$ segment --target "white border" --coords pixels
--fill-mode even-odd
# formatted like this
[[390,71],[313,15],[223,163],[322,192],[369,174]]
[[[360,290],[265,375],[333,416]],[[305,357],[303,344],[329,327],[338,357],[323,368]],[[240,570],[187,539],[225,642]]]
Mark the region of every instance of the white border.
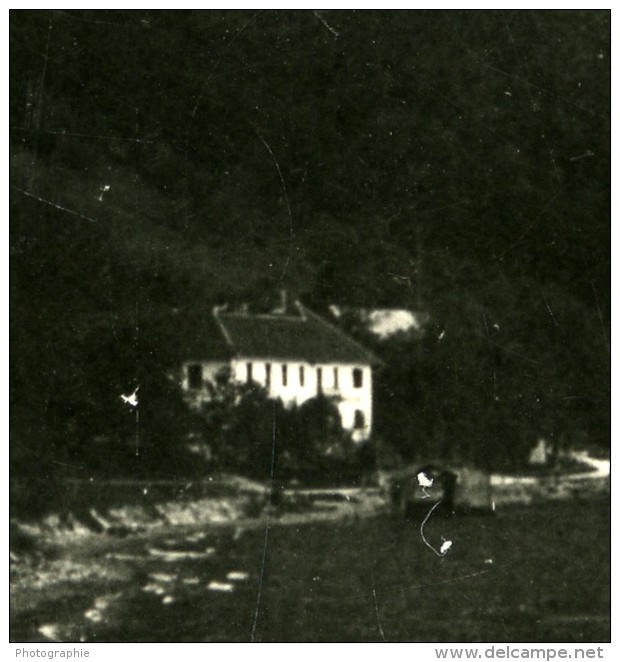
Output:
[[[436,648],[479,650],[481,659],[487,659],[484,654],[494,644],[390,644],[387,652],[365,644],[263,644],[249,650],[245,644],[111,644],[56,645],[40,644],[8,644],[8,660],[43,659],[16,655],[18,649],[52,651],[80,649],[89,652],[89,657],[80,659],[97,660],[167,662],[175,657],[181,662],[205,662],[210,659],[223,660],[249,654],[255,659],[272,662],[279,660],[306,662],[316,662],[317,656],[338,659],[345,655],[374,662],[377,655],[387,655],[395,662],[421,662],[438,660],[434,652]],[[433,9],[612,9],[612,2],[581,3],[549,1],[543,4],[532,2],[443,2],[431,3],[391,2],[378,7],[372,3],[343,1],[332,5],[283,2],[270,2],[269,9],[398,9],[402,10]],[[96,8],[109,9],[180,9],[184,8],[225,9],[251,9],[264,8],[262,3],[246,2],[206,5],[185,3],[171,7],[165,3],[153,2],[135,3],[105,2],[96,4]],[[587,644],[581,645],[557,644],[510,644],[515,649],[545,649],[557,651],[563,648],[571,652],[576,648],[600,648],[604,657],[592,658],[610,660],[616,658],[620,648],[615,641],[611,644]],[[618,34],[614,12],[612,13],[612,159],[618,152],[618,142],[613,131],[616,124],[615,100],[617,60],[614,37]],[[6,9],[54,9],[60,5],[55,2],[11,2]],[[2,612],[7,642],[9,617],[7,595]],[[65,9],[84,9],[84,4],[66,0],[61,6]],[[619,595],[617,576],[612,567],[612,598]],[[5,89],[8,89],[9,44],[7,39],[5,67]],[[8,206],[8,171],[4,179],[5,210]],[[618,190],[619,178],[612,169],[612,191]],[[612,262],[612,285],[617,283],[618,269]],[[8,490],[4,489],[5,511],[8,521]],[[619,403],[613,392],[612,399],[612,411],[617,411]],[[8,557],[8,526],[5,526],[5,548]],[[4,103],[5,127],[8,126],[8,106]],[[8,11],[5,16],[4,34],[8,34]],[[6,418],[8,424],[8,397],[4,397]],[[612,505],[617,507],[617,491],[612,497]],[[615,246],[616,232],[612,230],[612,250]],[[617,620],[612,611],[612,634]],[[613,529],[612,544],[616,542],[617,529]],[[615,205],[612,199],[612,219],[615,219]],[[615,439],[615,426],[612,418],[612,439]],[[5,447],[6,466],[8,467],[8,448]],[[612,382],[616,371],[612,363]],[[496,648],[505,648],[507,644],[498,644]],[[6,371],[8,375],[8,362],[5,358]],[[612,311],[612,323],[616,319]]]

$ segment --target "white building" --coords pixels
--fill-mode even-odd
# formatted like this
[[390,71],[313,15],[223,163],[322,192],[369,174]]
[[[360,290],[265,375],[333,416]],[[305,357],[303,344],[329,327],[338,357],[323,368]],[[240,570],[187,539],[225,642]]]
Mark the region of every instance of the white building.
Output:
[[381,362],[370,352],[349,337],[343,332],[296,301],[293,306],[266,314],[227,311],[224,307],[212,310],[214,324],[202,328],[207,333],[201,337],[201,329],[197,327],[195,336],[197,341],[182,365],[182,386],[190,402],[195,405],[208,401],[210,396],[207,385],[223,367],[228,366],[234,380],[240,383],[256,383],[265,388],[271,398],[280,398],[285,405],[300,404],[320,394],[334,398],[340,413],[343,428],[352,431],[353,440],[360,441],[369,438],[372,428],[372,368]]
[[429,321],[429,314],[425,312],[415,312],[405,309],[396,309],[392,308],[382,309],[370,309],[331,305],[330,312],[337,319],[344,315],[351,316],[362,324],[368,331],[381,340],[390,338],[397,334],[404,334],[409,337],[422,334]]

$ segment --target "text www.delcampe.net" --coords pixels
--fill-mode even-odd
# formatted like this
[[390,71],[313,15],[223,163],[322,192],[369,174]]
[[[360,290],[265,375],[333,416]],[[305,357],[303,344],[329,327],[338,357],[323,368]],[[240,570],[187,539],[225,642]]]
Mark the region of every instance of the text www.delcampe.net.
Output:
[[436,659],[531,659],[547,661],[557,659],[604,659],[603,647],[589,648],[576,648],[572,649],[549,647],[535,647],[491,646],[490,647],[468,648],[435,648]]

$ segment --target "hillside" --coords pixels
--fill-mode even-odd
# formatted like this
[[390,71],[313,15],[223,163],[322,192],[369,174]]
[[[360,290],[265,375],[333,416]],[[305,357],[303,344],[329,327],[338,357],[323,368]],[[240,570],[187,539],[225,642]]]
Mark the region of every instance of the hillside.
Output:
[[556,439],[609,444],[610,282],[610,14],[606,11],[36,11],[11,11],[10,29],[11,245],[11,396],[13,445],[27,458],[38,457],[53,433],[66,428],[76,402],[95,402],[172,362],[179,351],[174,326],[165,323],[171,308],[196,311],[223,300],[265,296],[287,286],[320,313],[333,303],[428,310],[434,323],[422,342],[400,341],[375,348],[388,363],[378,398],[387,412],[381,432],[405,449],[414,435],[419,443],[499,448],[506,458],[542,433]]

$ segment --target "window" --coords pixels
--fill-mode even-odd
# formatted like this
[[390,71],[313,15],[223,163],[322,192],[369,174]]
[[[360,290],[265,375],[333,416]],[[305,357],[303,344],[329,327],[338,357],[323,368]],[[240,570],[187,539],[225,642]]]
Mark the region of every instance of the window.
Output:
[[287,371],[288,366],[284,363],[282,366],[282,384],[283,386],[287,386],[288,380],[288,369]]
[[271,385],[271,364],[266,362],[265,367],[265,384],[267,389],[269,389]]
[[358,430],[364,428],[365,426],[365,418],[364,413],[360,410],[355,410],[354,417],[354,428]]
[[249,385],[253,380],[253,366],[251,362],[247,362],[249,363],[246,363],[246,381]]
[[191,389],[201,389],[203,386],[203,380],[202,365],[198,364],[187,365],[187,371],[188,387]]
[[305,384],[305,377],[304,366],[299,366],[299,382],[302,388]]
[[322,385],[323,387],[322,380],[322,369],[321,367],[317,367],[317,392],[320,393],[322,392]]
[[361,388],[363,384],[363,373],[362,369],[358,368],[354,368],[356,369],[353,369],[353,384],[355,388]]
[[334,366],[333,371],[333,378],[334,388],[337,389],[339,388],[339,377],[338,368]]

